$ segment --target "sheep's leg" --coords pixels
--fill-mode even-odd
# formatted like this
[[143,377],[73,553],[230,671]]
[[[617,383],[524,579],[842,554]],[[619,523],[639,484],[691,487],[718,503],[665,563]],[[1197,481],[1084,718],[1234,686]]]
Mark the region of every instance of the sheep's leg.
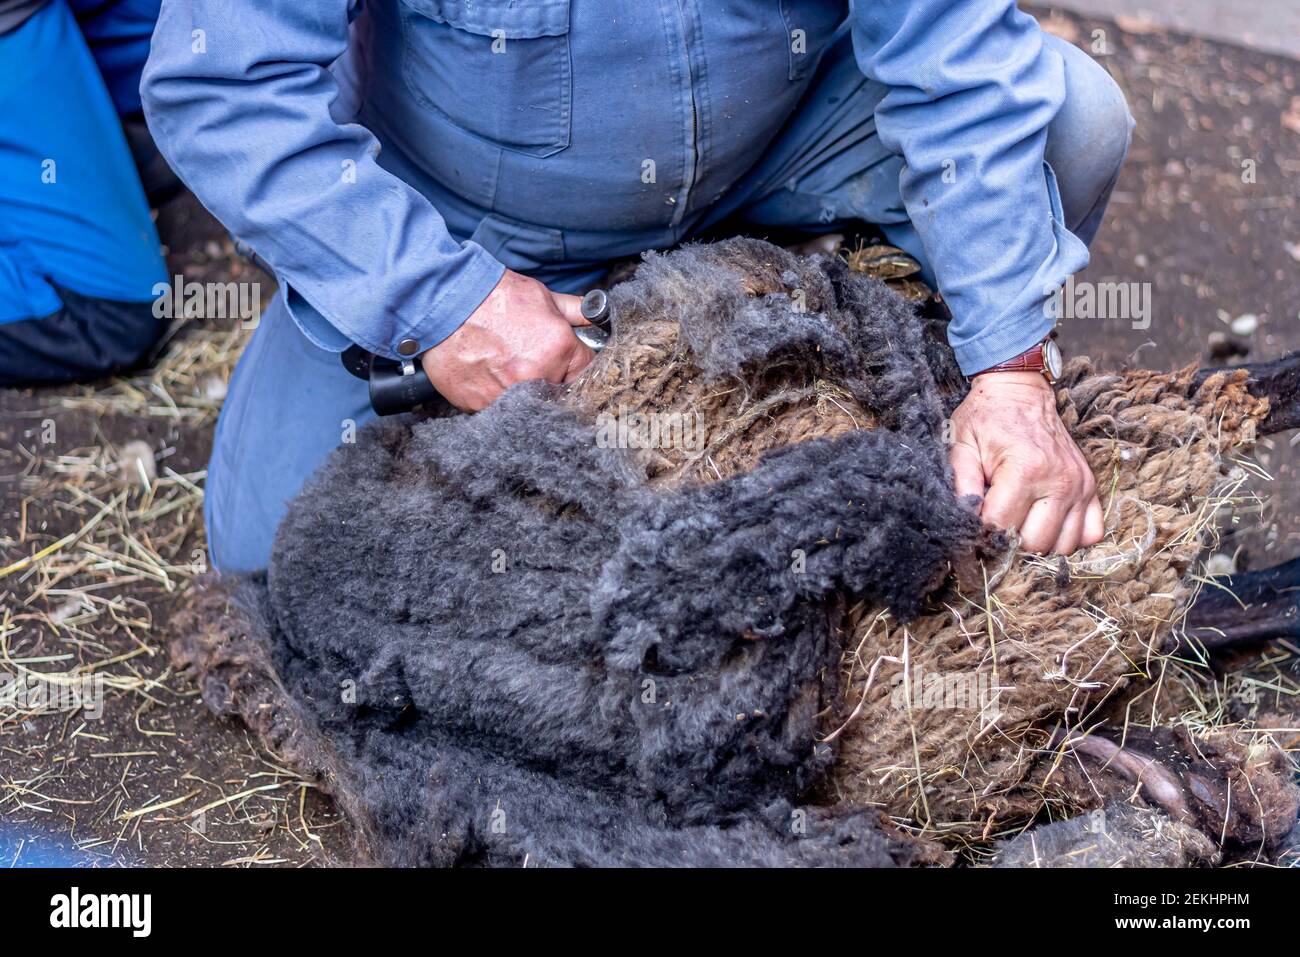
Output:
[[1071,739],[1068,744],[1077,754],[1092,758],[1100,764],[1101,770],[1115,773],[1127,781],[1140,787],[1146,797],[1161,807],[1176,820],[1191,821],[1193,817],[1181,784],[1176,775],[1153,758],[1130,748],[1123,748],[1108,739],[1091,734]]
[[1087,780],[1087,791],[1108,801],[1125,797],[1121,788],[1139,791],[1148,802],[1159,806],[1173,819],[1198,828],[1217,843],[1228,843],[1257,851],[1276,846],[1293,827],[1300,800],[1289,759],[1281,751],[1230,733],[1193,737],[1183,729],[1131,729],[1111,732],[1120,742],[1096,733],[1057,735],[1078,760],[1093,766]]
[[1263,433],[1270,434],[1300,427],[1300,351],[1270,362],[1245,363],[1239,366],[1212,368],[1199,371],[1193,381],[1193,385],[1198,388],[1211,374],[1243,367],[1249,371],[1250,378],[1248,384],[1249,392],[1259,398],[1267,398],[1270,402],[1270,412],[1260,427]]
[[1283,564],[1255,572],[1218,577],[1205,587],[1188,613],[1184,627],[1185,635],[1212,651],[1247,642],[1286,637],[1300,639],[1300,557]]

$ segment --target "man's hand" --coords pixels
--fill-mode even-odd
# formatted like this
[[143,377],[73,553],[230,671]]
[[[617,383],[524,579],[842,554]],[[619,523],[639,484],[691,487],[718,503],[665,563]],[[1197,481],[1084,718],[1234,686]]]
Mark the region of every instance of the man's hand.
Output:
[[954,440],[950,453],[958,496],[975,495],[982,497],[981,519],[1002,528],[1019,528],[1022,548],[1030,552],[1069,554],[1079,547],[1097,543],[1104,534],[1103,515],[1091,470],[1058,417],[1053,389],[1039,372],[996,372],[975,377],[969,394],[953,414]]
[[492,292],[456,332],[421,356],[422,367],[437,390],[460,410],[473,412],[487,407],[510,386],[525,380],[542,379],[558,384],[572,380],[593,358],[593,352],[574,335],[571,327],[589,325],[581,315],[578,296],[553,293],[544,284],[508,269]]

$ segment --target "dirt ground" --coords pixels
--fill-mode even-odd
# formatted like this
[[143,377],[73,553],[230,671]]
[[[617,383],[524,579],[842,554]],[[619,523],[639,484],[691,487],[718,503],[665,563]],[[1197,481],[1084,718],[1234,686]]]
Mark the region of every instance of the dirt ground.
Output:
[[[44,685],[69,683],[73,674],[102,675],[106,689],[101,719],[80,711],[50,711],[0,695],[0,866],[52,863],[242,866],[297,866],[346,861],[346,835],[331,804],[255,744],[239,725],[209,715],[190,682],[170,669],[165,649],[168,621],[205,565],[201,505],[204,470],[223,386],[247,332],[238,322],[201,322],[182,327],[155,369],[91,386],[0,393],[0,677],[34,670],[47,676]],[[1300,347],[1300,67],[1293,61],[1221,44],[1041,11],[1050,29],[1087,48],[1103,29],[1108,53],[1098,58],[1124,87],[1138,123],[1132,153],[1083,280],[1151,282],[1153,314],[1149,328],[1135,329],[1131,320],[1073,320],[1065,326],[1063,346],[1109,363],[1172,367],[1238,349],[1268,359]],[[1256,483],[1259,502],[1233,516],[1223,549],[1242,569],[1273,564],[1300,553],[1300,463],[1290,435],[1261,447],[1259,458],[1275,481]],[[189,198],[163,209],[159,221],[173,271],[201,281],[256,276],[213,221]],[[158,455],[157,475],[145,489],[120,456],[124,445],[144,440]]]
[[[253,743],[241,727],[210,715],[192,683],[170,669],[165,647],[167,622],[206,563],[201,509],[204,472],[224,385],[248,331],[239,321],[203,321],[181,326],[154,367],[121,379],[65,388],[0,394],[0,679],[34,670],[53,677],[41,686],[65,684],[68,673],[102,676],[103,706],[74,711],[52,709],[37,696],[0,692],[0,865],[145,863],[178,866],[293,866],[346,858],[347,841],[332,804]],[[187,195],[165,208],[158,219],[171,271],[196,281],[261,278],[263,302],[275,287],[236,255],[222,229]],[[145,442],[157,455],[157,474],[146,489],[122,453],[133,442]]]

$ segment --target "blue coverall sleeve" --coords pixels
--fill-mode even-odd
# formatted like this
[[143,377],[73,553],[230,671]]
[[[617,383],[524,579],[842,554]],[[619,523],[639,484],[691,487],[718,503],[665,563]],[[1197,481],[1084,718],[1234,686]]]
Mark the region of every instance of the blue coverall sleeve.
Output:
[[863,73],[889,88],[876,110],[876,126],[883,145],[903,158],[900,187],[905,206],[953,316],[948,335],[964,373],[971,374],[1018,354],[1045,336],[1055,322],[1046,306],[1052,292],[1088,263],[1088,247],[1065,227],[1055,180],[1043,158],[1048,128],[1065,98],[1064,67],[1059,54],[1044,45],[1039,25],[1010,0],[856,0],[852,16],[854,50]]
[[328,67],[347,47],[351,3],[340,0],[164,0],[141,87],[145,112],[159,147],[188,186],[236,237],[250,245],[275,271],[298,324],[317,345],[339,351],[350,341],[392,359],[398,342],[413,338],[422,352],[451,334],[490,293],[505,268],[476,243],[455,241],[429,200],[376,163],[379,147],[375,137],[360,125],[335,122],[330,107],[341,92]]

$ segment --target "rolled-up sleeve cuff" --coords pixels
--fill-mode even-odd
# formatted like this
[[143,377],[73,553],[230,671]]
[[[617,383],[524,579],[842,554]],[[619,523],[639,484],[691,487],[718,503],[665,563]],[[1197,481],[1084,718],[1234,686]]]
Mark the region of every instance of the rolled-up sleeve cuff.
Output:
[[1056,320],[1041,304],[1018,317],[1006,316],[974,338],[952,346],[963,375],[971,376],[1021,354],[1045,338],[1056,324]]
[[437,345],[458,329],[495,288],[505,271],[504,265],[476,243],[466,241],[457,259],[454,279],[429,278],[435,289],[430,305],[421,310],[421,316],[409,325],[391,324],[392,331],[382,338],[375,335],[375,330],[359,328],[344,332],[287,283],[282,289],[289,312],[304,335],[317,346],[330,352],[342,352],[354,342],[371,353],[395,360],[418,355]]

